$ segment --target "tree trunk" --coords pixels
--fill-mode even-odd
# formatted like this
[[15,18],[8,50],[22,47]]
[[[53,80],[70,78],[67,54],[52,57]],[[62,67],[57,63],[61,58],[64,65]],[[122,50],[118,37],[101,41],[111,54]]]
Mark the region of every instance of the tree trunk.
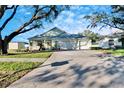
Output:
[[1,39],[2,43],[1,41],[2,49],[1,47],[2,51],[2,55],[7,55],[8,53],[7,49],[8,51],[8,45],[11,40],[20,33],[18,32],[14,32],[12,33],[8,36],[5,36],[4,40]]
[[5,39],[3,42],[2,40],[2,55],[7,55],[8,53],[7,49],[8,51],[8,43]]

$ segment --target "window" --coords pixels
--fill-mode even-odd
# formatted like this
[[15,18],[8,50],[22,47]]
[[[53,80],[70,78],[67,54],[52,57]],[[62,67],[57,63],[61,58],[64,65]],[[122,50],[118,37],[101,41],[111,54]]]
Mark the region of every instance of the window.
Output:
[[114,41],[115,40],[111,39],[109,41],[109,46],[114,45]]

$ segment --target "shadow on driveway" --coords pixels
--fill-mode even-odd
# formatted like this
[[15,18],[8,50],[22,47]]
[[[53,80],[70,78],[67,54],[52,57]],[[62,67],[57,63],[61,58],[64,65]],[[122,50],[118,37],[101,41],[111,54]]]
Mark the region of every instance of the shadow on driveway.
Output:
[[[29,78],[27,78],[21,81],[22,84],[26,82],[27,82],[28,85],[30,80],[31,84],[32,84],[32,82],[36,84],[37,87],[66,87],[77,88],[88,87],[86,88],[93,87],[101,88],[112,87],[124,87],[124,63],[118,63],[115,61],[110,60],[106,60],[99,62],[96,61],[97,60],[92,57],[94,57],[93,52],[92,55],[90,55],[88,53],[92,52],[90,50],[87,54],[89,56],[85,58],[85,54],[83,59],[83,53],[78,60],[80,61],[76,61],[76,58],[75,58],[71,60],[65,60],[57,62],[51,62],[51,64],[49,64],[43,65],[39,67],[38,72],[36,69],[36,73],[34,76],[34,73],[28,76],[32,76]],[[99,57],[95,56],[95,58],[100,59]],[[17,82],[15,86],[19,84]],[[90,62],[86,62],[88,61],[92,61]],[[94,60],[94,63],[91,63],[93,62]],[[88,59],[89,58],[90,58],[90,60]],[[79,51],[78,53],[80,53]],[[77,55],[76,53],[75,55]],[[70,58],[72,58],[71,56]],[[87,63],[89,64],[86,64]],[[97,64],[94,64],[95,63]]]
[[[75,77],[70,84],[69,87],[75,88],[77,87],[81,88],[79,87],[99,87],[103,88],[104,86],[104,88],[109,87],[117,87],[118,83],[119,85],[121,84],[123,88],[124,86],[124,81],[123,83],[124,75],[124,65],[118,65],[114,63],[112,64],[107,63],[106,67],[105,64],[106,63],[99,63],[99,64],[92,66],[84,67],[78,64],[69,65],[69,67],[68,68],[64,70],[64,72],[57,73],[57,71],[55,71],[60,69],[58,68],[59,69],[51,70],[47,70],[38,75],[33,77],[32,79],[34,79],[36,83],[37,82],[44,83],[51,82],[52,85],[55,86],[62,84],[64,84],[66,82],[70,81],[71,76],[72,77]],[[50,64],[47,65],[56,66],[61,66],[61,67],[67,64],[69,64],[69,62],[67,61],[63,61],[61,62],[57,62]],[[69,73],[70,72],[72,73]]]

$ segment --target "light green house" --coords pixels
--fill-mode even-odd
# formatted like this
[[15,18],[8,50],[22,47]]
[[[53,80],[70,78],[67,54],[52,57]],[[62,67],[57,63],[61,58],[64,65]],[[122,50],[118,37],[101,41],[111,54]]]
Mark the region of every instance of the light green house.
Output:
[[87,37],[77,34],[70,34],[56,27],[52,28],[54,29],[51,29],[48,31],[42,34],[29,38],[30,46],[29,44],[29,49],[32,50],[73,50],[86,49],[90,49],[91,45],[91,39],[90,41]]

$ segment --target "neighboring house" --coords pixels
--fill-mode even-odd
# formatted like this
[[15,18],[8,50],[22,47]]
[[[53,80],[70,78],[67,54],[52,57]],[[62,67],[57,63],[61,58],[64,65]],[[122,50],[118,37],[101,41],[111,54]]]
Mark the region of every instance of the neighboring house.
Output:
[[32,50],[75,50],[86,49],[90,49],[91,45],[91,39],[90,41],[87,37],[77,34],[70,34],[64,31],[59,29],[60,28],[54,27],[55,28],[51,29],[48,31],[42,34],[29,38],[30,46],[29,44],[29,49]]
[[103,48],[104,49],[110,48],[111,43],[112,44],[117,48],[123,48],[124,46],[124,33],[115,33],[109,36],[104,37],[104,38],[99,41],[99,47]]
[[105,37],[104,39],[99,41],[99,47],[104,48],[102,49],[107,49],[111,47],[109,46],[113,44],[115,47],[121,47],[122,46],[122,42],[119,41],[119,38],[115,38]]
[[24,46],[28,44],[24,42],[10,42],[8,46],[8,49],[11,50],[23,50],[27,48]]

